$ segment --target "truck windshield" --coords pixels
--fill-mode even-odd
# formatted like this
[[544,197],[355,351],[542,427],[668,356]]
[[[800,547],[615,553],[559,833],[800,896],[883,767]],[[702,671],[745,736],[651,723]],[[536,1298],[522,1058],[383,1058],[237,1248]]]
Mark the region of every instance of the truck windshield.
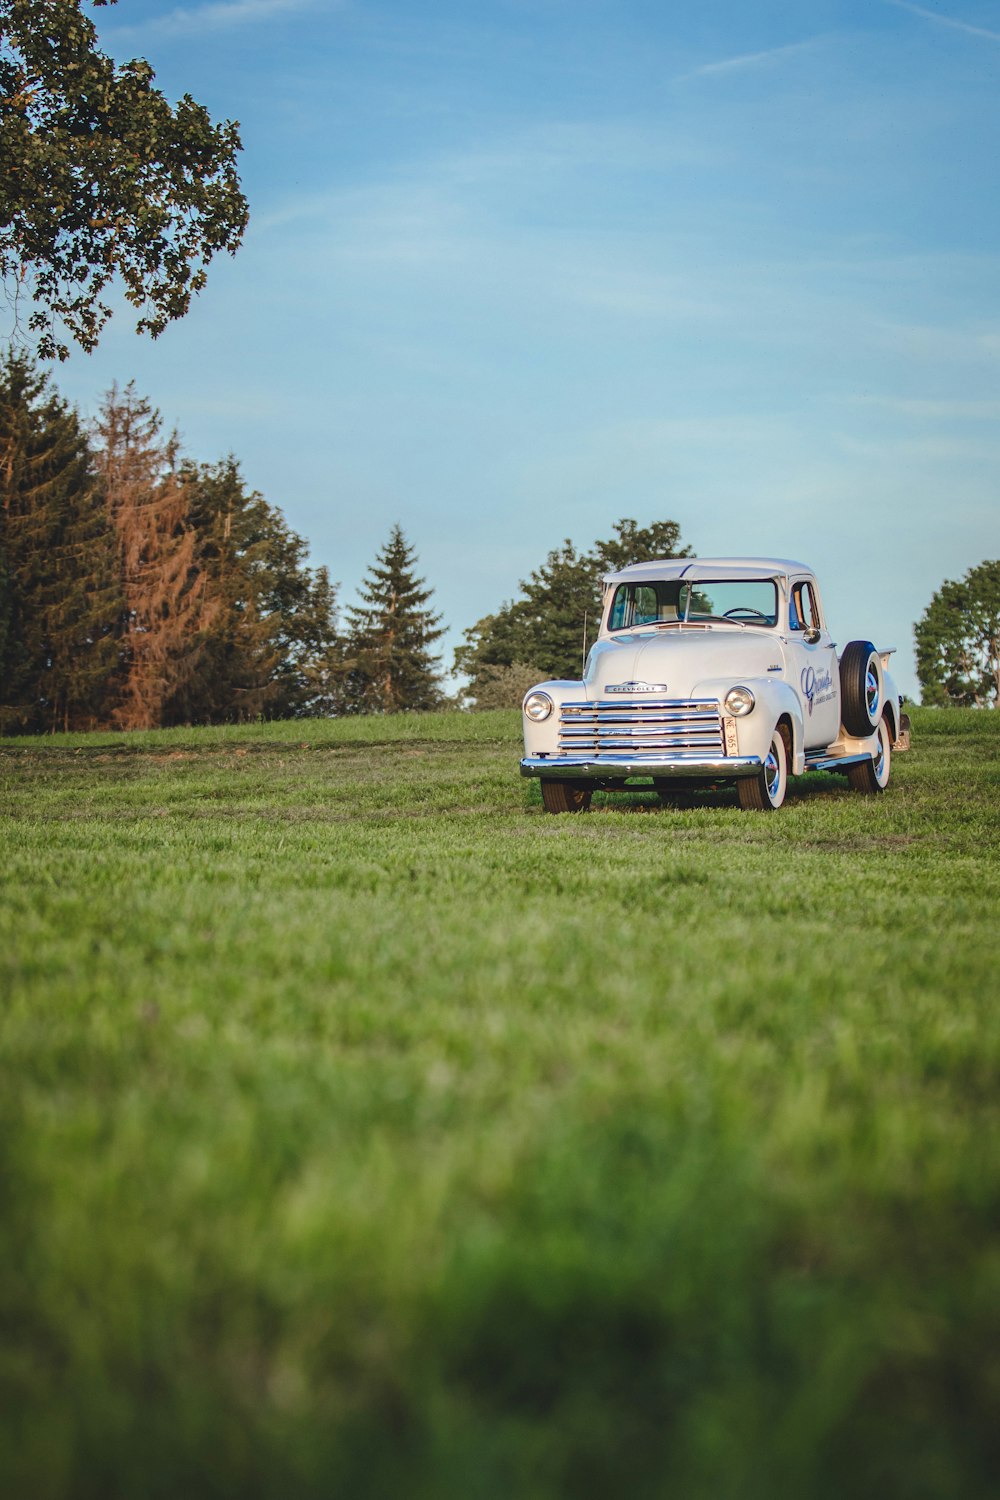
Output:
[[608,627],[611,631],[630,629],[638,626],[685,622],[722,621],[772,627],[777,621],[777,588],[773,580],[700,580],[696,581],[670,580],[618,584],[613,598]]

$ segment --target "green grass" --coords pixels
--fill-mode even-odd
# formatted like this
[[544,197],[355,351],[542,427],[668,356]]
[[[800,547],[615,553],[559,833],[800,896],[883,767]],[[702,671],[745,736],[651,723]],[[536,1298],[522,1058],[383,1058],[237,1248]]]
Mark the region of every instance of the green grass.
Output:
[[517,778],[517,715],[446,715],[0,742],[0,996],[0,1490],[15,1497],[417,1497],[428,1500],[675,1496],[683,1500],[993,1496],[1000,1457],[1000,1183],[998,974],[1000,714],[916,712],[913,753],[897,759],[889,794],[864,800],[822,775],[795,784],[780,814],[743,814],[723,794],[667,811],[642,794],[574,818],[544,816],[536,787]]

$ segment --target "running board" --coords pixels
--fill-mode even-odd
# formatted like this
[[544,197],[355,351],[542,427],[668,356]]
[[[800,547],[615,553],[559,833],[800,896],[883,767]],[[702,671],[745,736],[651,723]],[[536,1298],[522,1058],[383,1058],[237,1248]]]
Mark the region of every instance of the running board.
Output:
[[871,763],[874,758],[869,752],[840,756],[831,756],[825,753],[811,753],[807,752],[805,758],[805,772],[816,770],[835,771],[842,767],[867,762]]

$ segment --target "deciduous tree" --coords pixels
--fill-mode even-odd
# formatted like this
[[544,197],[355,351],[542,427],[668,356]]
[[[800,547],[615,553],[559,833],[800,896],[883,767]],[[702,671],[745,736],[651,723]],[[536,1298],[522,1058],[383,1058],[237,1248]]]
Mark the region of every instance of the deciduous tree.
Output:
[[473,686],[459,693],[459,701],[481,710],[519,708],[527,692],[547,675],[540,668],[514,660],[510,665],[485,665],[479,668]]
[[1000,559],[974,566],[960,581],[946,581],[936,593],[915,627],[918,677],[922,688],[922,702],[929,705],[996,707],[1000,701]]
[[465,631],[464,644],[455,651],[455,669],[472,679],[463,696],[478,703],[481,690],[492,704],[498,681],[513,685],[513,677],[498,678],[499,671],[518,663],[536,666],[538,677],[575,678],[580,675],[585,635],[592,639],[601,613],[601,580],[606,573],[634,562],[688,555],[689,549],[680,546],[680,527],[673,521],[656,522],[644,528],[628,517],[617,522],[609,539],[596,542],[589,552],[579,553],[569,539],[548,554],[546,560],[521,585],[521,596]]
[[28,319],[42,357],[68,355],[63,331],[85,349],[92,350],[111,311],[105,297],[111,281],[119,277],[127,299],[140,313],[136,329],[156,335],[188,310],[192,294],[204,287],[208,262],[220,251],[236,252],[249,216],[235,166],[241,143],[235,123],[214,124],[205,109],[186,94],[174,107],[154,85],[154,69],[143,59],[117,64],[99,49],[95,27],[79,0],[0,0],[0,273],[12,298],[26,291],[34,307]]

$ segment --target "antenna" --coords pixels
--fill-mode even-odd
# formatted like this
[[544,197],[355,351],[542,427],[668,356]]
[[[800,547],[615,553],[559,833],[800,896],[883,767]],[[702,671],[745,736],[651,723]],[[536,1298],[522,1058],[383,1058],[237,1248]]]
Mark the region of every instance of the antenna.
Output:
[[582,676],[586,669],[587,649],[587,637],[588,613],[585,609],[584,615],[582,651]]

